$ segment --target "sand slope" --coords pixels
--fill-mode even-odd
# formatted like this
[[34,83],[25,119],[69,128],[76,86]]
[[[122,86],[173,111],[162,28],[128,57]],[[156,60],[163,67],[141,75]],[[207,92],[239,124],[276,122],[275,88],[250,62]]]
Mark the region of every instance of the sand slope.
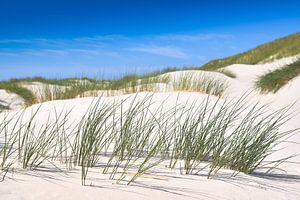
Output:
[[[197,175],[180,175],[179,170],[172,170],[164,167],[164,162],[155,169],[156,173],[146,175],[137,180],[133,185],[116,184],[115,181],[108,180],[108,175],[104,175],[99,172],[97,168],[91,170],[89,175],[91,178],[86,182],[92,186],[82,187],[80,179],[80,170],[78,169],[69,172],[63,171],[58,171],[52,166],[43,170],[31,171],[16,169],[14,174],[9,174],[6,180],[0,183],[0,199],[23,199],[27,200],[40,199],[44,199],[48,200],[53,199],[61,200],[68,199],[139,199],[235,199],[239,200],[258,199],[270,200],[279,199],[300,199],[300,161],[299,156],[294,158],[290,162],[283,165],[283,169],[286,170],[286,173],[264,176],[262,174],[248,175],[240,174],[235,177],[230,177],[231,170],[224,170],[216,177],[212,179],[208,179],[204,172]],[[221,74],[217,75],[227,80],[229,84],[226,98],[230,100],[238,98],[247,91],[253,90],[254,82],[257,77],[269,71],[281,67],[294,61],[297,58],[293,57],[279,60],[274,63],[254,66],[244,65],[234,65],[226,67],[238,76],[234,80]],[[290,112],[300,112],[300,77],[297,77],[275,94],[260,95],[255,92],[251,93],[249,101],[259,101],[270,104],[270,109],[275,110],[281,107],[295,103]],[[67,110],[72,108],[72,120],[75,121],[80,119],[94,99],[90,97],[70,100],[48,102],[43,104],[39,113],[39,118],[45,118],[49,113],[53,113],[54,107],[57,111],[65,109]],[[167,107],[173,107],[177,98],[181,104],[197,102],[195,103],[200,106],[202,101],[208,95],[198,93],[176,92],[164,92],[153,94],[153,109],[162,103]],[[294,143],[283,143],[284,149],[273,156],[274,159],[300,152],[300,133],[298,132],[288,140]],[[300,115],[297,115],[282,127],[283,130],[296,128],[300,128]],[[134,98],[135,94],[129,95],[103,98],[108,101],[115,101],[127,98]],[[172,72],[174,79],[184,72]],[[208,76],[215,76],[215,72],[204,72]],[[35,109],[40,105],[35,105],[28,109],[28,117],[31,109]],[[145,93],[137,95],[141,98],[149,94]],[[10,116],[18,113],[16,112],[10,112]],[[65,165],[59,165],[63,170]],[[212,101],[217,98],[212,97]]]

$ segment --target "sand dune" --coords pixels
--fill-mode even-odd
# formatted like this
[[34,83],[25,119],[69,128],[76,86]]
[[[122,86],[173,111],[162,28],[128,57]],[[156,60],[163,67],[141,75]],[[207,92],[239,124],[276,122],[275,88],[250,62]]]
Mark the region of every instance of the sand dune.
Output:
[[[300,159],[298,155],[280,167],[286,171],[279,174],[266,175],[257,173],[250,175],[240,173],[235,177],[231,177],[232,170],[222,169],[220,173],[211,179],[207,179],[206,170],[197,175],[180,175],[180,169],[173,169],[165,168],[166,162],[155,167],[154,172],[145,175],[129,186],[122,183],[118,184],[113,180],[109,180],[108,175],[103,174],[96,168],[91,169],[87,186],[81,186],[79,168],[69,171],[65,170],[65,165],[57,163],[61,171],[50,165],[46,168],[33,171],[25,170],[16,167],[13,173],[8,173],[4,182],[0,183],[0,199],[50,199],[64,200],[69,199],[171,199],[269,199],[300,199]],[[174,81],[185,73],[191,73],[195,76],[204,76],[222,79],[229,83],[224,97],[220,100],[219,105],[226,99],[233,102],[247,92],[254,90],[254,83],[258,76],[291,63],[298,57],[292,57],[279,60],[272,63],[260,65],[243,65],[237,64],[226,67],[238,77],[233,79],[216,72],[183,71],[169,73]],[[261,95],[254,91],[249,95],[248,102],[254,102],[259,101],[263,104],[269,104],[269,109],[274,111],[282,107],[293,104],[290,112],[300,112],[300,76],[287,84],[275,94]],[[71,122],[75,124],[80,120],[91,104],[96,101],[94,97],[66,100],[60,100],[43,103],[40,108],[37,118],[45,123],[49,114],[53,117],[55,112],[59,112],[63,110],[71,110]],[[154,93],[152,97],[153,104],[150,108],[154,110],[161,105],[165,109],[174,107],[176,104],[201,106],[207,95],[195,92],[172,92],[164,91]],[[269,159],[277,159],[299,153],[300,149],[300,133],[296,132],[286,143],[281,144],[282,150],[272,155]],[[151,93],[144,92],[137,95],[133,94],[110,97],[102,97],[103,101],[111,102],[121,101],[125,99],[143,98]],[[300,114],[296,116],[284,124],[281,130],[287,130],[300,128]],[[32,110],[36,109],[41,105],[35,105],[26,109],[24,116],[29,118]],[[7,114],[1,114],[0,118],[19,115],[21,111],[11,111]],[[217,97],[211,97],[211,103],[217,101]],[[129,103],[125,103],[123,107],[130,107]]]

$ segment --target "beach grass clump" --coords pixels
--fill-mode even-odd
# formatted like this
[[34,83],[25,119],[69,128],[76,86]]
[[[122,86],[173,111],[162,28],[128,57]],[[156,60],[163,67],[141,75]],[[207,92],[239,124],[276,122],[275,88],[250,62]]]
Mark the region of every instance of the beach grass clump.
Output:
[[[136,95],[112,102],[106,101],[101,98],[92,103],[85,115],[81,119],[71,130],[66,126],[70,112],[55,113],[55,120],[41,120],[37,118],[38,109],[32,113],[31,117],[24,122],[22,113],[18,118],[6,118],[0,122],[0,145],[1,171],[6,172],[15,163],[19,163],[23,168],[31,170],[36,169],[46,162],[52,163],[57,160],[69,164],[69,171],[74,167],[80,167],[82,185],[86,185],[89,178],[89,172],[91,168],[97,168],[100,173],[109,174],[110,179],[126,182],[130,184],[143,175],[149,173],[156,167],[162,167],[161,163],[165,162],[169,168],[176,169],[180,164],[180,172],[184,174],[196,174],[203,170],[203,164],[209,169],[208,177],[211,177],[224,167],[233,170],[233,175],[240,172],[250,174],[260,168],[264,168],[266,159],[276,151],[276,146],[288,135],[294,131],[281,132],[279,128],[290,119],[289,106],[270,113],[267,105],[255,104],[251,107],[247,101],[247,94],[234,102],[210,96],[200,102],[187,102],[179,105],[176,101],[174,106],[166,107],[164,103],[154,106],[153,95],[140,96]],[[277,165],[283,160],[271,161]]]
[[138,82],[139,76],[135,74],[129,74],[125,75],[121,78],[117,80],[112,81],[109,87],[110,90],[124,90],[125,93],[134,93],[135,91],[135,87],[137,86]]
[[291,64],[268,73],[260,77],[259,78],[256,82],[256,86],[262,93],[266,93],[270,92],[275,93],[290,81],[296,77],[300,75],[300,60],[297,61]]
[[170,83],[170,76],[166,75],[161,75],[159,76],[149,77],[145,77],[141,79],[139,79],[137,89],[138,92],[148,91],[149,92],[155,92],[160,90],[159,85],[162,84],[169,85]]
[[[103,102],[99,100],[92,106],[90,108],[79,124],[78,129],[76,133],[75,141],[73,146],[72,161],[75,166],[81,166],[82,185],[85,185],[85,181],[87,177],[88,171],[90,167],[94,167],[99,161],[101,153],[105,152],[114,138],[113,136],[115,127],[115,121],[110,119],[115,119],[115,113],[116,105]],[[109,136],[111,133],[112,137]]]
[[149,97],[141,100],[140,101],[136,100],[137,96],[130,103],[129,108],[124,109],[124,102],[121,102],[120,106],[119,117],[116,122],[117,122],[116,126],[117,128],[114,132],[114,144],[112,152],[108,162],[103,172],[106,173],[111,173],[111,178],[114,179],[120,168],[123,175],[119,176],[119,180],[123,179],[126,172],[133,165],[136,160],[147,152],[149,145],[149,138],[152,133],[154,127],[152,118],[147,119],[147,109],[149,105]]
[[275,147],[284,140],[282,139],[294,130],[284,132],[280,132],[278,129],[292,117],[289,113],[288,115],[289,107],[286,107],[273,112],[267,114],[267,106],[259,106],[256,103],[250,110],[241,121],[235,128],[229,140],[229,144],[220,159],[223,160],[227,160],[227,164],[224,166],[233,170],[244,173],[249,174],[253,173],[257,168],[263,167],[263,161],[270,155],[275,152]]
[[45,161],[50,161],[55,152],[56,147],[61,150],[63,149],[57,141],[60,137],[60,135],[65,135],[65,124],[66,124],[69,112],[65,113],[61,112],[59,115],[55,115],[56,119],[54,121],[50,121],[48,116],[48,120],[39,125],[36,120],[36,116],[39,110],[38,108],[32,115],[28,122],[22,125],[18,132],[19,141],[18,146],[18,153],[19,161],[24,169],[33,169],[37,168]]
[[233,105],[226,101],[222,103],[220,99],[214,100],[207,98],[202,102],[200,107],[192,106],[187,108],[184,115],[180,115],[180,118],[183,118],[182,123],[175,128],[172,140],[173,142],[169,167],[174,168],[178,161],[183,161],[185,174],[194,174],[201,163],[206,162],[210,163],[219,156],[219,154],[227,145],[226,139],[227,140],[226,134],[239,115],[242,105],[240,101]]
[[16,153],[17,149],[16,151],[15,145],[17,144],[18,140],[18,133],[20,129],[19,124],[19,123],[21,119],[20,115],[17,119],[10,118],[4,113],[2,117],[4,117],[3,118],[0,123],[0,169],[1,173],[0,174],[2,178],[3,181],[6,175],[6,174],[10,168],[16,161],[16,159],[11,157],[13,157]]
[[[192,107],[187,110],[180,126],[175,127],[172,139],[169,167],[174,168],[178,162],[183,162],[183,169],[186,174],[193,174],[199,172],[199,168],[200,164],[206,163],[210,169],[208,175],[209,178],[223,168],[228,168],[235,171],[250,174],[256,170],[265,167],[265,161],[268,156],[275,152],[275,147],[289,134],[295,130],[280,132],[278,128],[292,117],[288,113],[290,107],[286,107],[271,113],[267,111],[268,106],[264,105],[260,106],[258,103],[250,109],[246,109],[248,106],[246,101],[242,99],[234,103],[225,102],[220,104],[219,100],[213,105],[209,105],[207,101],[202,103],[203,107],[199,108]],[[285,158],[281,158],[276,163],[282,162]]]
[[65,98],[65,88],[62,88],[62,86],[56,85],[43,84],[41,89],[38,91],[37,98],[40,103],[54,100],[63,99]]
[[[35,77],[31,78],[13,79],[6,81],[0,82],[0,88],[16,94],[20,96],[24,99],[26,107],[37,103],[55,100],[76,98],[77,97],[94,96],[98,95],[97,90],[103,90],[110,89],[111,81],[103,80],[90,79],[85,77],[81,78],[53,79],[46,79],[42,77]],[[33,83],[41,83],[40,87],[37,91],[31,90],[21,85]]]
[[30,118],[25,120],[25,110],[14,115],[9,115],[9,113],[2,113],[0,125],[0,166],[1,176],[3,173],[3,180],[7,172],[12,168],[17,167],[19,163],[22,168],[31,170],[39,168],[45,161],[53,165],[50,159],[55,159],[66,151],[66,139],[64,142],[57,140],[63,136],[66,137],[65,125],[68,119],[69,112],[64,113],[63,111],[59,114],[55,115],[56,119],[53,121],[48,120],[41,123],[37,117],[40,107],[37,109],[32,111]]
[[24,99],[26,107],[27,106],[29,106],[35,103],[36,103],[36,98],[34,94],[29,90],[25,88],[20,86],[18,83],[2,81],[1,83],[0,81],[0,89],[3,89],[9,92],[14,93],[18,95]]
[[109,82],[104,80],[95,81],[85,80],[80,80],[75,83],[71,84],[70,86],[66,88],[62,95],[61,99],[68,99],[77,97],[96,96],[97,96],[97,91],[100,90],[106,90],[109,84]]
[[96,81],[92,79],[77,79],[77,81],[73,80],[72,82],[67,82],[67,84],[65,85],[56,85],[44,84],[39,93],[39,101],[42,102],[57,100],[68,99],[80,97],[94,96],[98,96],[98,91],[100,90],[104,90],[109,89],[109,84],[111,84],[107,81],[102,80]]
[[200,92],[216,96],[222,96],[225,91],[227,87],[227,83],[221,80],[216,79],[209,77],[204,76],[196,77],[191,73],[187,73],[182,75],[178,79],[180,80],[176,80],[172,83],[174,91],[181,91]]

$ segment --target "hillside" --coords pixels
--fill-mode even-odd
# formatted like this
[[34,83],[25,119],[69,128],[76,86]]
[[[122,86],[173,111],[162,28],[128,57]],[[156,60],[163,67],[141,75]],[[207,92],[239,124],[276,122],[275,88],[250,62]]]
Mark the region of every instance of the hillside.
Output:
[[201,69],[206,70],[216,70],[227,66],[233,64],[255,64],[264,63],[278,59],[295,55],[300,54],[300,33],[296,33],[291,35],[290,35],[259,46],[248,51],[236,55],[221,59],[213,60],[202,66]]

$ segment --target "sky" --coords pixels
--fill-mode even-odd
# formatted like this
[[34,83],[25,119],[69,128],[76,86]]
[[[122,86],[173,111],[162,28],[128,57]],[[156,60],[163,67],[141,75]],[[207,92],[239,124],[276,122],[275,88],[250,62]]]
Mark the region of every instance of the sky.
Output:
[[267,1],[258,0],[246,1],[236,1],[230,0],[224,1],[176,0],[22,0],[0,0],[0,80],[15,78],[41,76],[48,78],[59,78],[79,76],[87,76],[95,78],[114,78],[127,73],[143,73],[168,67],[200,66],[213,59],[221,58],[239,53],[269,41],[300,31],[300,1],[292,0],[281,1],[277,0]]

